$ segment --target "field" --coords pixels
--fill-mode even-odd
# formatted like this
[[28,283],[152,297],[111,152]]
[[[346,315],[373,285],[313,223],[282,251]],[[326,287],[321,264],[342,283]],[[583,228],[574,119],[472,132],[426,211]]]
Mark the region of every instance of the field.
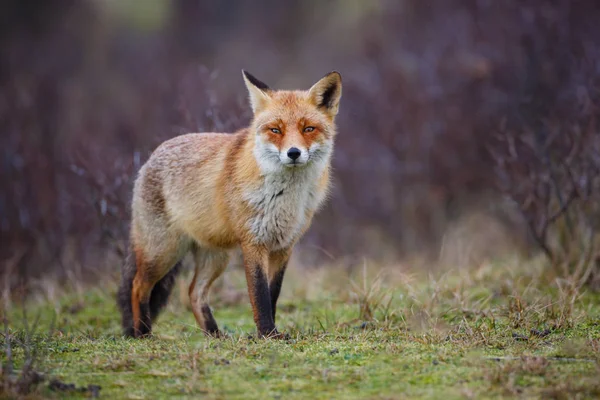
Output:
[[[3,0],[0,6],[0,303],[0,398],[225,399],[571,398],[600,398],[600,7],[593,1],[338,0],[252,1],[118,0]],[[277,325],[287,338],[267,341],[256,337],[243,271],[235,261],[213,292],[211,305],[224,337],[208,338],[198,329],[187,298],[190,270],[183,274],[150,338],[135,340],[122,337],[116,301],[119,266],[131,245],[132,188],[141,168],[161,142],[189,132],[235,132],[253,124],[254,116],[241,71],[247,70],[274,89],[307,90],[330,70],[343,75],[329,198],[294,251],[277,312]],[[288,114],[311,121],[313,114],[268,112],[286,133],[297,131]],[[165,197],[154,205],[171,209]],[[232,149],[230,159],[246,159]]]
[[[4,396],[29,391],[24,397],[81,398],[95,396],[102,398],[256,398],[494,398],[512,396],[555,398],[586,398],[600,396],[600,296],[582,291],[574,281],[549,277],[541,263],[506,262],[441,273],[402,272],[403,266],[343,268],[338,266],[307,271],[293,268],[286,279],[278,315],[278,327],[291,335],[288,340],[257,340],[240,269],[231,268],[213,300],[217,320],[227,335],[221,339],[207,338],[199,331],[183,297],[185,277],[155,327],[154,336],[143,340],[124,339],[120,334],[119,320],[114,299],[115,285],[111,282],[94,289],[75,288],[67,294],[48,289],[43,300],[30,302],[26,307],[12,305],[3,337]],[[10,365],[7,355],[10,346],[13,374],[8,376]]]

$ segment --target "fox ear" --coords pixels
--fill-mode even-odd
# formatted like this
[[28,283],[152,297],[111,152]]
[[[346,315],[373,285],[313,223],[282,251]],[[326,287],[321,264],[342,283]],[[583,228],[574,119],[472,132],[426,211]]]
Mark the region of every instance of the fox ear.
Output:
[[342,80],[341,76],[336,70],[328,74],[312,86],[308,93],[311,100],[317,107],[322,109],[331,116],[337,115],[339,107],[339,103],[342,92]]
[[263,108],[264,108],[270,98],[270,94],[271,89],[265,84],[246,71],[242,70],[244,81],[249,93],[250,101],[254,115],[258,112]]

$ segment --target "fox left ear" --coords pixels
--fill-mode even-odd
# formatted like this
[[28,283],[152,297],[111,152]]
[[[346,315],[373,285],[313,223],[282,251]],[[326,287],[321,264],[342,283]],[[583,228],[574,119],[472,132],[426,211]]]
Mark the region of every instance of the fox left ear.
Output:
[[336,71],[333,71],[328,74],[311,87],[309,91],[309,96],[312,101],[317,107],[322,109],[330,115],[333,116],[337,115],[339,108],[339,103],[342,92],[342,79],[340,73]]
[[246,71],[242,69],[243,78],[249,93],[250,101],[254,114],[255,114],[265,107],[270,98],[270,94],[271,90],[266,84],[262,82]]

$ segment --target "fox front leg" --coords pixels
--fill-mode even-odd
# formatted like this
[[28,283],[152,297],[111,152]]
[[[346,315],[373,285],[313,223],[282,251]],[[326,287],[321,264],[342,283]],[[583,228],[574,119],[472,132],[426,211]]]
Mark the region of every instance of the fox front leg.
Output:
[[275,327],[272,310],[271,295],[269,286],[267,270],[268,266],[268,253],[264,248],[248,247],[243,248],[244,266],[249,294],[254,316],[254,320],[260,336],[267,337],[279,336]]
[[292,249],[290,248],[271,253],[269,257],[269,266],[268,270],[269,282],[269,286],[271,298],[271,304],[273,321],[275,321],[276,315],[276,306],[281,290],[283,280]]

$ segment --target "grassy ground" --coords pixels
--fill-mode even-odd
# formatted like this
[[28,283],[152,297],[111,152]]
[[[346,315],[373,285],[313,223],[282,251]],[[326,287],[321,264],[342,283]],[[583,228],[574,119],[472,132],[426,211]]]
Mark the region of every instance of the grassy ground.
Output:
[[[48,295],[45,301],[30,304],[26,307],[28,324],[24,324],[23,308],[13,306],[7,314],[10,321],[1,340],[6,351],[9,337],[14,370],[10,375],[7,352],[3,352],[4,394],[27,387],[30,397],[80,398],[98,395],[106,399],[185,398],[348,398],[473,398],[514,396],[554,398],[586,398],[600,396],[600,295],[580,291],[573,282],[548,277],[541,266],[501,263],[473,269],[423,275],[402,273],[402,268],[355,270],[333,267],[308,272],[292,269],[285,282],[278,317],[278,327],[291,335],[291,340],[256,340],[250,309],[245,297],[243,275],[239,270],[228,271],[227,281],[213,303],[217,320],[229,336],[223,339],[209,339],[198,331],[184,296],[174,292],[171,303],[155,326],[155,336],[141,341],[120,337],[119,319],[114,300],[114,287],[91,289],[68,295]],[[38,375],[21,373],[31,369],[44,374],[37,385],[30,382]],[[29,359],[35,360],[31,368],[26,364]]]

